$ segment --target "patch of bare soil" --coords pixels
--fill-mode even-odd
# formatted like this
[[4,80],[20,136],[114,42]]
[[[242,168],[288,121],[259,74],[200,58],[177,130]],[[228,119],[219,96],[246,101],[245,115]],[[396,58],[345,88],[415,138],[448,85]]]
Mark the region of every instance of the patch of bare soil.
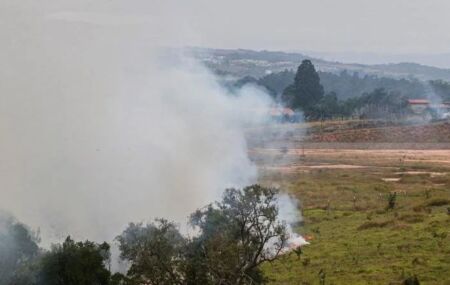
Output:
[[371,166],[356,165],[340,164],[321,164],[319,165],[294,165],[272,166],[266,166],[260,167],[264,170],[274,171],[278,172],[287,173],[306,172],[310,172],[311,169],[357,169],[371,167]]
[[382,181],[387,182],[397,182],[401,180],[401,178],[381,178]]
[[[359,161],[370,160],[377,160],[405,162],[419,162],[441,164],[446,165],[450,164],[450,150],[421,150],[399,149],[390,149],[386,150],[374,149],[310,149],[291,149],[286,153],[290,154],[309,156],[317,158],[342,159],[350,159]],[[433,173],[433,175],[438,175],[440,174]]]

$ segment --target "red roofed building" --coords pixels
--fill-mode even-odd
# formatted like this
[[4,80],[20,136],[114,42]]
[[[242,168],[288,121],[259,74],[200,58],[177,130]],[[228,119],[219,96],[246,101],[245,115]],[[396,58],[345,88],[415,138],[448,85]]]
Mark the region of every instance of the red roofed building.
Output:
[[423,99],[409,99],[408,102],[410,109],[414,114],[418,115],[422,115],[427,110],[430,105],[430,104],[429,100]]
[[430,104],[429,100],[423,99],[409,99],[408,102],[410,105],[428,105]]
[[450,112],[450,103],[446,102],[438,104],[433,104],[430,100],[424,99],[409,99],[408,101],[409,109],[411,110],[411,114],[409,116],[408,120],[420,122],[421,121],[429,121],[434,118],[439,119],[446,118],[448,113]]

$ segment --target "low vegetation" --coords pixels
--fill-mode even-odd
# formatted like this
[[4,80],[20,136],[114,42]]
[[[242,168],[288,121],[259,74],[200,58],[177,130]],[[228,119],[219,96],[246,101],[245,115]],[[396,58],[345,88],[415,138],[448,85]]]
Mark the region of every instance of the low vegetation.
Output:
[[[268,185],[279,185],[302,201],[304,224],[296,230],[311,238],[311,244],[302,248],[301,256],[291,253],[272,263],[265,264],[264,271],[273,284],[320,284],[325,277],[324,284],[417,284],[404,281],[417,279],[421,284],[450,284],[448,273],[450,269],[450,218],[448,210],[450,195],[450,169],[445,163],[405,161],[397,159],[402,155],[394,153],[390,156],[371,155],[370,151],[356,151],[352,154],[322,156],[306,150],[304,157],[298,154],[296,162],[294,157],[285,156],[279,163],[298,163],[305,166],[336,165],[340,163],[351,165],[369,165],[363,168],[303,168],[296,171],[281,171],[277,168],[273,169],[262,168],[264,175],[262,183]],[[383,181],[384,177],[397,178],[399,180]],[[260,156],[269,155],[261,151]]]
[[168,285],[221,284],[225,285],[246,284],[262,284],[267,282],[259,265],[276,259],[284,248],[289,237],[285,223],[278,220],[277,190],[253,185],[240,190],[236,189],[226,189],[222,200],[198,210],[191,215],[190,223],[197,235],[190,237],[183,236],[174,223],[161,219],[149,224],[130,224],[117,239],[122,259],[130,266],[125,275],[119,273],[113,274],[109,271],[110,255],[110,246],[106,243],[98,244],[90,241],[76,242],[69,237],[61,244],[52,245],[52,249],[40,251],[30,230],[21,224],[10,219],[5,226],[6,231],[0,235],[0,271],[1,277],[0,284],[8,285],[15,284],[20,285],[138,285],[145,284]]

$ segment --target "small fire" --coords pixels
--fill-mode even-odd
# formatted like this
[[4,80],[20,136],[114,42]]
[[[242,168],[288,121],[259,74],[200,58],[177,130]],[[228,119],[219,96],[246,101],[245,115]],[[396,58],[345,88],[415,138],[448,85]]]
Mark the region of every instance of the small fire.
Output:
[[310,244],[309,243],[303,236],[299,235],[296,234],[287,241],[287,247],[292,249],[306,245]]
[[286,245],[281,252],[281,254],[285,254],[297,249],[303,246],[310,244],[309,241],[313,238],[310,236],[306,236],[304,237],[300,235],[293,233],[290,238],[286,241]]

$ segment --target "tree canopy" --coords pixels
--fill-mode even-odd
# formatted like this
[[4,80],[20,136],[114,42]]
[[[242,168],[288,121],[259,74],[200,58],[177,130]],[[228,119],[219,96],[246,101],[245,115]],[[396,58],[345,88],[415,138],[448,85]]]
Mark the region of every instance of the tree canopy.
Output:
[[51,250],[44,255],[41,261],[41,266],[38,277],[38,284],[55,285],[105,285],[109,284],[110,273],[106,266],[110,256],[110,246],[106,243],[98,244],[90,241],[80,242],[76,242],[68,236],[65,241],[60,245],[54,245]]
[[298,69],[294,79],[294,83],[288,86],[283,92],[282,98],[288,106],[294,109],[299,109],[307,113],[321,100],[324,95],[324,89],[320,82],[320,77],[316,71],[314,66],[310,60],[303,60]]
[[263,284],[267,281],[264,277],[260,268],[262,263],[274,260],[287,245],[288,234],[285,223],[278,219],[278,190],[257,185],[252,185],[241,189],[226,189],[221,200],[197,210],[190,216],[189,223],[195,233],[191,236],[182,235],[175,223],[162,219],[146,224],[142,223],[132,223],[116,238],[120,252],[120,256],[129,266],[126,274],[116,273],[111,275],[110,266],[110,246],[107,242],[75,241],[69,235],[62,243],[54,244],[49,250],[39,249],[37,239],[27,227],[13,220],[0,220],[0,285],[139,285],[143,284],[162,285],[180,285],[213,284],[228,285]]
[[21,284],[31,284],[35,278],[33,265],[35,260],[39,255],[38,236],[31,231],[28,227],[16,221],[11,217],[1,214],[0,217],[0,285]]
[[222,200],[197,211],[191,215],[190,223],[198,234],[191,238],[186,238],[181,235],[174,224],[164,220],[157,220],[153,223],[145,225],[141,224],[130,224],[126,230],[117,238],[123,258],[129,261],[131,266],[127,274],[135,284],[147,283],[154,284],[260,284],[265,282],[259,267],[261,263],[272,260],[277,257],[284,246],[288,237],[285,226],[278,218],[278,210],[276,202],[278,192],[274,189],[261,187],[257,184],[240,189],[227,189]]

